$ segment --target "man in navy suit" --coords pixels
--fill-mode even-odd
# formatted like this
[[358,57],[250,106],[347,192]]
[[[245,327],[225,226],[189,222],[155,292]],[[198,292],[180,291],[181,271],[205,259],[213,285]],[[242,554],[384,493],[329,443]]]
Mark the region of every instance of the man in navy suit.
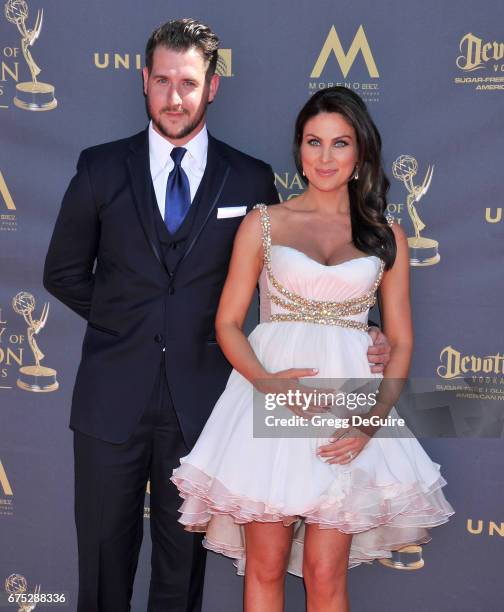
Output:
[[[147,42],[144,91],[151,120],[148,128],[135,136],[83,150],[64,198],[47,255],[44,273],[44,287],[88,322],[72,401],[71,426],[74,431],[75,480],[75,506],[79,559],[79,612],[121,612],[129,610],[135,572],[142,538],[144,493],[149,477],[151,484],[152,569],[148,611],[179,612],[201,610],[205,555],[200,534],[189,533],[177,522],[180,497],[169,479],[173,469],[194,444],[229,376],[230,367],[215,340],[214,318],[227,270],[234,236],[244,214],[257,202],[275,203],[279,201],[271,167],[213,138],[206,130],[206,109],[218,91],[217,60],[218,38],[207,26],[190,19],[171,21],[158,28]],[[387,346],[370,360],[387,361]]]

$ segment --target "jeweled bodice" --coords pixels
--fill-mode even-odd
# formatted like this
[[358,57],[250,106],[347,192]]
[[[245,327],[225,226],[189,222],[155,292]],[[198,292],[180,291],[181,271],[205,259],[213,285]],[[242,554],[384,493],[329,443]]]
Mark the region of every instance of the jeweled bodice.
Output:
[[288,246],[271,244],[271,224],[267,206],[259,203],[255,208],[259,209],[261,218],[264,260],[264,265],[260,280],[261,302],[261,322],[272,321],[297,321],[328,325],[334,325],[366,331],[368,311],[375,303],[376,295],[384,270],[384,261],[374,255],[360,257],[330,266],[319,263],[297,249]]

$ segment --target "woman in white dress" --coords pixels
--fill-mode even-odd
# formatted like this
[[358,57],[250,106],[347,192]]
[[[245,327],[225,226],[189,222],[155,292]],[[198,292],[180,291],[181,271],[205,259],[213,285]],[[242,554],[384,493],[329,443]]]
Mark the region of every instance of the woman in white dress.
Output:
[[[440,490],[446,483],[439,470],[412,435],[376,436],[376,428],[348,428],[324,439],[309,437],[253,437],[253,392],[270,393],[286,391],[286,380],[299,389],[299,378],[374,378],[365,353],[371,341],[367,332],[367,316],[378,289],[383,329],[391,345],[391,356],[383,375],[389,381],[407,378],[413,343],[409,293],[409,264],[407,239],[401,227],[385,219],[387,181],[381,165],[381,138],[361,98],[346,88],[334,87],[316,92],[304,106],[296,121],[294,149],[297,167],[308,188],[301,196],[274,206],[260,205],[245,217],[236,236],[233,253],[216,320],[216,335],[222,350],[234,368],[228,382],[193,450],[183,458],[171,477],[183,499],[180,520],[186,529],[206,532],[204,546],[234,558],[239,573],[245,574],[244,608],[248,612],[277,612],[283,609],[285,572],[304,577],[309,612],[348,611],[347,568],[388,556],[402,546],[429,542],[428,528],[444,523],[454,511]],[[241,329],[258,282],[261,290],[261,322],[247,338]],[[381,415],[399,416],[391,405],[381,405]]]

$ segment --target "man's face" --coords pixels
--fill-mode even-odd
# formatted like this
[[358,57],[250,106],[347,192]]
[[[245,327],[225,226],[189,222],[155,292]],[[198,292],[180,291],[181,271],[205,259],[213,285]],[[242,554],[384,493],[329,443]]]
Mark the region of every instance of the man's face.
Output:
[[160,45],[154,49],[152,68],[150,72],[145,66],[143,70],[144,92],[147,98],[148,111],[156,131],[176,145],[182,146],[198,133],[204,125],[207,105],[215,98],[219,83],[219,77],[214,74],[208,84],[205,79],[207,63],[201,52],[193,47],[186,51],[175,51]]

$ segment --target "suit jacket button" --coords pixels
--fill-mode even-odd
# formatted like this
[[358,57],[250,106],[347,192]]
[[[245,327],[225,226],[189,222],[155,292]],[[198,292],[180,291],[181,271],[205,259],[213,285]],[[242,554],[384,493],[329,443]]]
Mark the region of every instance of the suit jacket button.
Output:
[[168,295],[173,295],[175,292],[175,288],[173,287],[169,287],[168,290]]
[[174,275],[175,274],[171,271],[168,271],[168,275],[171,279]]
[[163,342],[163,336],[160,334],[156,334],[154,337],[154,341],[159,344]]

